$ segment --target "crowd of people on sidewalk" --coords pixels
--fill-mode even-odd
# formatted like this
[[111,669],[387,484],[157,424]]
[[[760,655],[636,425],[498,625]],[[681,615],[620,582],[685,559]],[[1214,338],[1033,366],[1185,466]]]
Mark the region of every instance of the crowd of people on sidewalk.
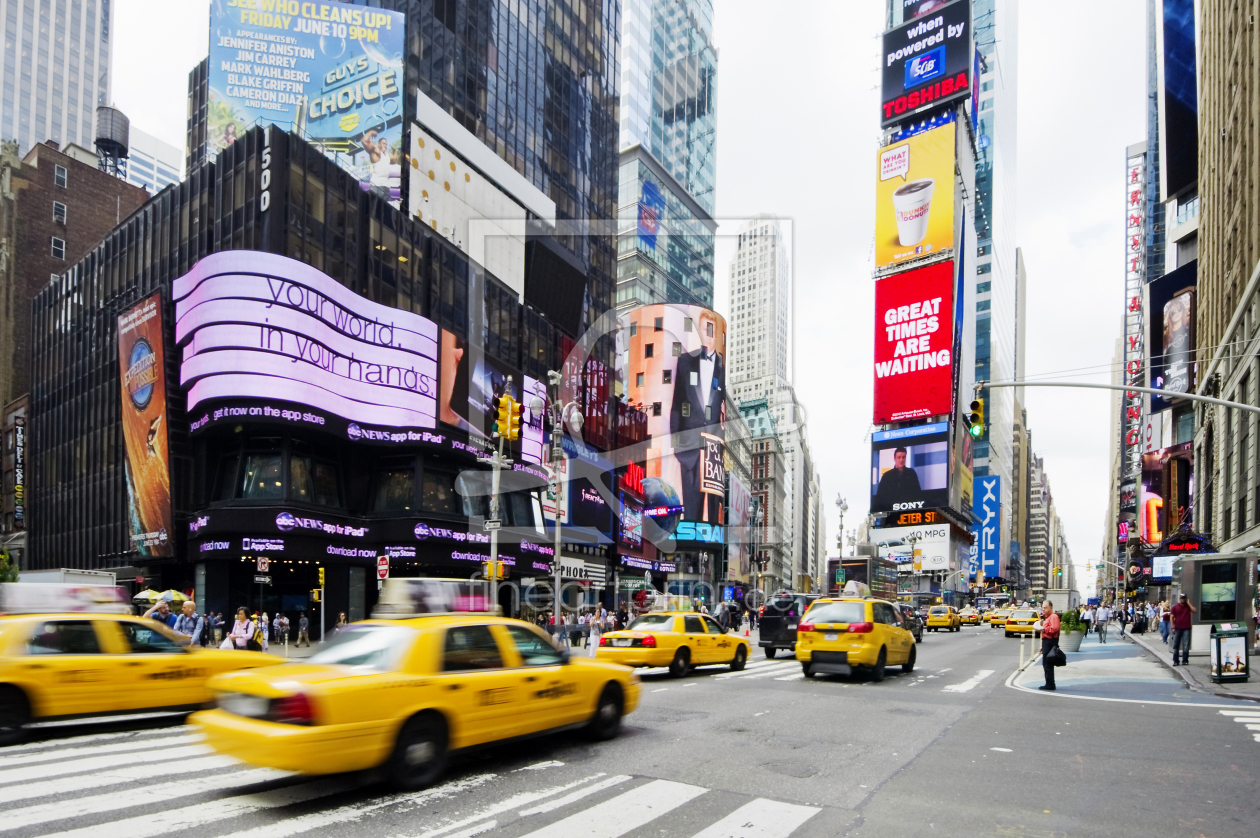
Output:
[[[173,612],[169,601],[159,600],[142,615],[147,618],[155,620],[171,629],[181,644],[196,648],[211,648],[268,651],[272,643],[283,646],[289,641],[292,624],[284,613],[276,613],[274,620],[265,612],[251,612],[243,606],[237,609],[234,621],[229,629],[222,612],[198,614],[194,600],[187,600],[182,603],[178,615]],[[310,646],[308,617],[304,611],[298,615],[295,647],[302,645]],[[344,612],[338,620],[338,629],[346,624]]]

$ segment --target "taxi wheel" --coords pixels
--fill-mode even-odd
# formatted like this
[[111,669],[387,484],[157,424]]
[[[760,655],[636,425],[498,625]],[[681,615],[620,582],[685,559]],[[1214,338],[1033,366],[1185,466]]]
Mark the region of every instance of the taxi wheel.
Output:
[[415,790],[424,788],[431,784],[443,773],[447,760],[448,731],[445,720],[435,713],[422,713],[407,721],[399,734],[389,765],[391,783],[402,790]]
[[885,648],[881,648],[875,665],[871,670],[871,680],[877,683],[883,681],[885,675],[887,654]]
[[909,656],[906,662],[902,664],[902,671],[906,673],[912,672],[916,663],[917,653],[916,648],[912,646],[910,652]]
[[623,712],[623,699],[621,687],[614,683],[609,683],[604,688],[601,694],[594,714],[591,719],[587,729],[588,734],[591,738],[602,741],[612,739],[619,733]]
[[773,647],[765,647],[764,651],[767,658],[774,658],[777,652],[777,649]]
[[730,671],[740,671],[745,668],[747,653],[743,646],[738,646],[733,660],[730,665]]
[[12,687],[0,687],[0,746],[7,746],[20,741],[24,733],[23,727],[29,719],[29,709],[25,696],[19,689]]
[[686,647],[678,649],[669,667],[669,672],[672,677],[679,678],[687,674],[690,667],[690,653]]
[[815,674],[811,667],[810,662],[802,662],[802,668],[804,677],[809,678],[813,678]]
[[1008,638],[1009,638],[1012,636],[1011,632],[1007,631],[1005,633],[1005,637]]

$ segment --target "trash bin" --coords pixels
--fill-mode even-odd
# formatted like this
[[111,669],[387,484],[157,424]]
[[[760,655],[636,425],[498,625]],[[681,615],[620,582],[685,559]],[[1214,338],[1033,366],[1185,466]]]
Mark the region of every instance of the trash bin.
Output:
[[1211,628],[1210,647],[1210,668],[1211,680],[1218,683],[1227,682],[1240,682],[1249,680],[1249,659],[1248,632],[1244,623],[1238,622],[1214,623]]

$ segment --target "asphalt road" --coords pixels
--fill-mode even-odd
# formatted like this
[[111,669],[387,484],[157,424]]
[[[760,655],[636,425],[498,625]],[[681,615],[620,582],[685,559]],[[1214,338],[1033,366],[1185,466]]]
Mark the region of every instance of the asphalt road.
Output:
[[741,674],[713,667],[676,680],[654,670],[643,673],[644,698],[616,741],[594,744],[568,733],[483,751],[455,762],[442,784],[424,792],[399,795],[365,775],[310,779],[246,767],[211,753],[179,718],[37,729],[26,744],[0,751],[0,836],[69,835],[97,838],[160,836],[344,836],[456,838],[473,835],[723,838],[933,834],[949,836],[1239,836],[1254,833],[1260,802],[1260,706],[1190,692],[1163,669],[1143,667],[1142,653],[1085,648],[1061,673],[1063,689],[1053,695],[1036,691],[1035,669],[1017,677],[1020,642],[979,626],[955,634],[926,634],[913,674],[893,668],[884,682],[828,677],[805,680],[795,659],[755,657]]

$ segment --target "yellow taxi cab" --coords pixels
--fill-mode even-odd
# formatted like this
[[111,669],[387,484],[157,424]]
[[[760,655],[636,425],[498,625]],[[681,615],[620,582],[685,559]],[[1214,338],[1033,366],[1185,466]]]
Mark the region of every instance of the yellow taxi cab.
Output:
[[1031,634],[1038,638],[1041,632],[1034,626],[1040,618],[1036,611],[1029,609],[1017,609],[1010,613],[1004,625],[1005,636],[1009,637],[1019,634]]
[[427,786],[440,776],[451,751],[566,728],[581,727],[598,740],[611,738],[620,731],[622,717],[636,708],[641,690],[634,671],[605,661],[570,656],[533,624],[499,616],[490,583],[459,580],[393,578],[387,582],[375,618],[346,626],[303,662],[220,676],[211,682],[218,706],[190,717],[213,749],[254,765],[311,774],[332,774],[385,766],[394,784],[410,790]]
[[204,706],[212,696],[206,684],[211,677],[228,671],[273,665],[280,659],[263,653],[194,648],[180,645],[174,633],[154,620],[132,616],[124,588],[32,583],[0,584],[0,746],[20,741],[27,723],[60,719],[161,710],[192,710]]
[[990,627],[993,628],[1004,626],[1010,613],[1010,609],[997,609],[991,612],[989,620]]
[[626,629],[602,634],[597,652],[597,659],[635,667],[668,667],[672,676],[681,677],[695,667],[709,665],[728,665],[732,671],[744,670],[750,651],[750,643],[745,639],[724,631],[711,616],[690,611],[669,610],[649,612],[638,617]]
[[961,630],[961,619],[957,610],[953,606],[937,605],[929,608],[927,621],[926,625],[929,631],[936,631],[942,629],[952,632]]
[[916,645],[912,634],[892,604],[869,596],[869,590],[864,584],[850,582],[840,596],[820,598],[814,602],[799,623],[796,655],[807,678],[822,673],[848,675],[858,670],[868,671],[875,682],[882,681],[887,666],[900,664],[904,672],[913,671],[917,656]]
[[976,609],[968,607],[959,611],[960,621],[962,625],[979,625],[981,621],[981,616]]

